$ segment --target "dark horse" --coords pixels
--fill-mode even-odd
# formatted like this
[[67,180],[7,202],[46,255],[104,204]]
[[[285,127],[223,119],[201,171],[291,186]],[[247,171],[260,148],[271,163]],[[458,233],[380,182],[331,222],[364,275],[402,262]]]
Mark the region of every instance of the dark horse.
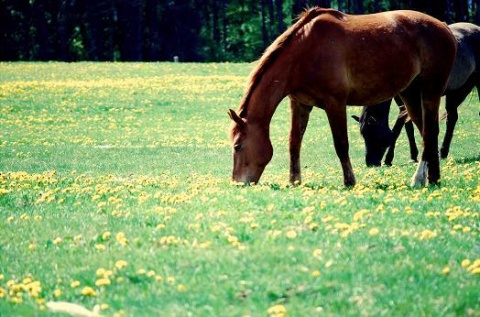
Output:
[[336,153],[340,160],[346,186],[352,186],[356,183],[350,160],[347,127],[346,105],[375,105],[399,94],[405,102],[411,118],[423,132],[424,148],[421,161],[412,181],[413,185],[424,185],[428,174],[428,181],[433,184],[439,184],[440,174],[438,152],[438,113],[440,98],[445,88],[456,51],[456,41],[445,24],[427,15],[413,11],[396,11],[367,15],[348,15],[332,9],[314,8],[305,12],[297,22],[275,40],[265,53],[251,75],[248,87],[237,112],[230,110],[229,114],[234,123],[231,132],[233,147],[233,167],[232,180],[247,184],[258,181],[273,155],[273,149],[269,135],[270,120],[283,97],[289,96],[291,101],[292,122],[290,136],[290,179],[291,183],[300,182],[300,147],[312,107],[316,106],[325,110],[331,127]]
[[[454,62],[445,92],[446,100],[446,130],[440,151],[440,157],[445,159],[448,155],[453,134],[458,117],[458,108],[475,86],[480,92],[480,27],[470,23],[456,23],[449,26],[458,43],[456,56]],[[388,150],[384,161],[386,165],[391,165],[393,160],[396,141],[404,124],[406,129],[409,141],[410,151],[412,161],[416,161],[418,152],[413,133],[414,133],[412,123],[407,118],[402,100],[395,96],[396,102],[400,108],[400,113],[392,130],[388,127],[388,116],[391,100],[372,107],[364,107],[360,117],[353,116],[360,124],[360,131],[365,141],[366,149],[366,165],[371,166],[381,166],[381,160],[388,146]]]

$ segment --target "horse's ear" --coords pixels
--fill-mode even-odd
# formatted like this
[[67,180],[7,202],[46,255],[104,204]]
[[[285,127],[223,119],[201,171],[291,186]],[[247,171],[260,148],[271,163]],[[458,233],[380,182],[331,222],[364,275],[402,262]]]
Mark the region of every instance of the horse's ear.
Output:
[[241,128],[244,128],[245,126],[245,121],[237,115],[237,114],[234,110],[230,109],[229,108],[228,114],[231,119]]
[[356,115],[353,115],[351,116],[355,121],[360,122],[360,118]]

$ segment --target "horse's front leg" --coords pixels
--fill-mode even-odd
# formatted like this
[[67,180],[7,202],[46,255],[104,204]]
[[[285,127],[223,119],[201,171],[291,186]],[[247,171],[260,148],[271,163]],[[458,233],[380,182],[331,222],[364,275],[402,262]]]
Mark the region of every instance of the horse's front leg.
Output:
[[344,179],[344,185],[348,187],[355,186],[356,182],[353,170],[349,156],[349,146],[347,129],[346,106],[345,104],[341,104],[341,105],[326,107],[326,111],[333,137],[336,153],[341,163],[343,171]]
[[292,184],[301,183],[301,178],[300,153],[302,140],[308,124],[309,118],[310,113],[313,107],[302,104],[290,99],[291,113],[291,128],[289,140],[290,160],[290,181]]
[[405,124],[405,120],[404,116],[399,115],[397,118],[395,123],[392,129],[392,139],[386,155],[385,158],[385,165],[391,166],[394,156],[396,143],[402,129]]

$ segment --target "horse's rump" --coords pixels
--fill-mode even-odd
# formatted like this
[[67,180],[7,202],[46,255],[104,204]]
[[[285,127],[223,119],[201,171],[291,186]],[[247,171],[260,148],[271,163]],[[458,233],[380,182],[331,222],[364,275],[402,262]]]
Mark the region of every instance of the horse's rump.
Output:
[[[312,88],[307,90],[319,90],[331,92],[339,99],[345,98],[347,104],[374,104],[388,99],[404,89],[418,76],[427,80],[434,90],[444,90],[443,84],[448,73],[444,66],[445,58],[442,53],[446,42],[451,43],[452,36],[447,27],[437,20],[426,15],[413,11],[401,10],[368,15],[332,15],[329,11],[317,16],[300,31],[298,46],[303,46],[303,52],[297,53],[297,63],[304,65],[305,81],[300,80],[295,86],[304,87],[321,85],[323,89]],[[323,105],[329,98],[325,96],[318,96]],[[301,60],[310,59],[306,63]],[[345,90],[340,91],[339,87]]]

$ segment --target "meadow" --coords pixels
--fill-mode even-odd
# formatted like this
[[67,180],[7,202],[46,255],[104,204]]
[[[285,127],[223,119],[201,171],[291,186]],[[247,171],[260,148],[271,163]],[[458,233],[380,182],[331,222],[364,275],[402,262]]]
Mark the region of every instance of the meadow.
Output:
[[[364,164],[364,146],[355,121],[349,122],[350,152],[358,185],[351,189],[344,188],[340,164],[336,156],[325,113],[314,109],[302,148],[303,184],[293,187],[288,184],[288,150],[289,106],[285,100],[279,107],[272,121],[271,135],[275,153],[259,184],[247,187],[230,184],[232,164],[227,109],[238,107],[252,64],[110,63],[0,63],[0,316],[53,316],[46,303],[62,301],[98,309],[103,316],[480,316],[480,125],[478,93],[474,91],[459,109],[459,120],[448,160],[441,162],[442,186],[413,189],[407,185],[416,166],[409,163],[406,136],[400,137],[393,167],[367,168]],[[359,114],[359,107],[351,107],[348,114]]]

